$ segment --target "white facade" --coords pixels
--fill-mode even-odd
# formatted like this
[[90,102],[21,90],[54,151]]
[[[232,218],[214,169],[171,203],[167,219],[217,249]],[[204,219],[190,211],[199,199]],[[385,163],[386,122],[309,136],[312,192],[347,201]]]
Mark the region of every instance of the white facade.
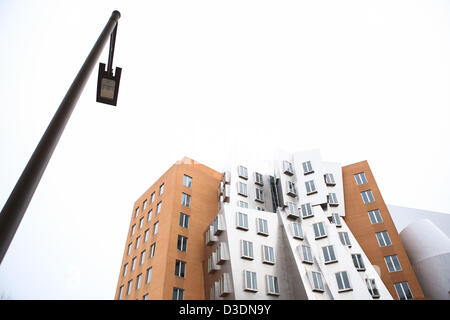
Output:
[[218,215],[205,236],[207,244],[216,248],[215,252],[221,251],[218,255],[227,257],[213,264],[215,253],[211,255],[208,272],[217,273],[220,280],[211,286],[211,298],[220,299],[393,299],[344,221],[345,213],[341,166],[336,163],[322,162],[319,151],[313,151],[278,155],[274,161],[271,172],[261,172],[255,167],[251,167],[243,163],[236,163],[226,170],[219,192],[221,196]]

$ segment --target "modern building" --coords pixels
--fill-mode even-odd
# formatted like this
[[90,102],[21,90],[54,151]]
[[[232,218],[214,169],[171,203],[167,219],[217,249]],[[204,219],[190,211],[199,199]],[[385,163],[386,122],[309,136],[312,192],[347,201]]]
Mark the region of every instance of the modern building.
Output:
[[[187,158],[176,163],[137,200],[134,205],[115,296],[116,299],[279,299],[397,299],[422,298],[423,294],[385,206],[367,163],[343,167],[339,163],[323,162],[318,150],[291,154],[278,154],[269,166],[239,162],[232,163],[221,173]],[[371,212],[377,209],[384,221],[373,225]],[[377,208],[373,204],[371,199],[376,199]]]

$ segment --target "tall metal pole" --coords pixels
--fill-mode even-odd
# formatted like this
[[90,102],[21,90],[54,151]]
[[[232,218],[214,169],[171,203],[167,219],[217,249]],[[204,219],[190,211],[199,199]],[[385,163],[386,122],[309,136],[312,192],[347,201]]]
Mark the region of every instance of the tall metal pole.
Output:
[[59,107],[41,139],[2,210],[0,214],[0,263],[2,262],[37,187],[42,176],[53,153],[76,104],[93,69],[97,62],[104,47],[107,42],[109,37],[116,26],[121,15],[119,11],[113,11],[111,16],[103,30],[62,101]]

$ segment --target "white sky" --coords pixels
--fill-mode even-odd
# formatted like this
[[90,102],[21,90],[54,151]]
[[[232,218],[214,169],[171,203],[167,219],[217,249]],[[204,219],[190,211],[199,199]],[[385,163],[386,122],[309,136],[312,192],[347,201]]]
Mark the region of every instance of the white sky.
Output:
[[[0,6],[0,207],[4,204],[63,97],[114,9],[122,13],[118,28],[114,64],[123,68],[117,108],[95,103],[97,72],[95,68],[42,179],[12,244],[0,268],[0,295],[15,299],[113,299],[134,201],[177,160],[186,155],[221,172],[229,153],[237,153],[244,157],[267,157],[278,148],[291,152],[319,148],[325,161],[339,162],[344,165],[368,159],[386,203],[449,213],[450,155],[448,139],[450,135],[450,3],[446,1],[263,1],[169,1],[3,1]],[[107,63],[108,43],[100,60]]]

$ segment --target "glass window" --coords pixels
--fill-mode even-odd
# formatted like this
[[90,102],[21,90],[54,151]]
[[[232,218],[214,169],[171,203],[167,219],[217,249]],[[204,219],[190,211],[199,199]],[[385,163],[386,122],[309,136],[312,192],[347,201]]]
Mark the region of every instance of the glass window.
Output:
[[148,213],[147,222],[149,222],[151,220],[152,216],[152,208]]
[[247,184],[239,181],[238,184],[238,193],[243,196],[247,196],[248,195],[247,192]]
[[335,206],[339,204],[337,198],[336,193],[329,193],[328,196],[328,204],[331,206]]
[[246,179],[248,179],[248,173],[247,168],[243,166],[239,166],[238,169],[238,173],[239,177]]
[[268,223],[266,219],[258,218],[257,219],[257,233],[259,234],[268,235]]
[[336,227],[341,227],[342,225],[340,217],[338,213],[332,213],[332,223],[336,225]]
[[188,208],[190,207],[191,197],[190,195],[183,193],[182,192],[182,196],[181,203],[182,205],[188,207]]
[[314,180],[312,180],[305,182],[305,183],[307,194],[308,195],[314,193],[317,191],[314,183]]
[[287,181],[288,193],[290,195],[296,196],[295,195],[297,194],[296,190],[295,183],[290,181]]
[[139,274],[137,277],[136,286],[136,290],[140,289],[141,283],[142,274]]
[[264,185],[263,180],[263,175],[257,172],[253,173],[255,174],[255,183],[262,186]]
[[118,300],[121,300],[123,294],[123,290],[124,286],[122,285],[119,290]]
[[154,191],[151,195],[151,198],[150,203],[153,203],[155,198],[155,193]]
[[310,247],[306,245],[302,245],[301,247],[302,253],[301,251],[302,258],[302,262],[307,263],[313,263],[313,261]]
[[375,281],[375,279],[366,279],[366,284],[369,291],[369,292],[373,298],[378,298],[380,297],[378,288],[377,287]]
[[392,256],[388,256],[384,257],[386,264],[390,273],[391,272],[401,271],[402,269],[397,255],[390,255]]
[[347,232],[338,232],[340,240],[343,245],[348,246],[350,247],[351,245],[349,237]]
[[185,237],[181,235],[178,235],[177,245],[177,249],[181,251],[186,252],[187,250],[187,244],[188,238]]
[[128,246],[127,256],[128,255],[129,255],[131,251],[132,247],[132,243],[131,242]]
[[133,225],[131,231],[131,236],[133,236],[135,232],[136,226],[137,225]]
[[241,257],[243,258],[252,259],[254,258],[253,253],[253,243],[249,241],[243,240],[241,240]]
[[355,268],[359,271],[363,271],[365,270],[365,266],[363,261],[362,256],[361,254],[351,254],[352,258]]
[[323,222],[321,222],[313,224],[314,234],[315,232],[315,238],[317,239],[321,238],[326,237],[326,236],[325,228]]
[[256,276],[256,272],[248,271],[244,271],[244,280],[245,290],[253,291],[257,291],[257,285]]
[[158,221],[156,222],[155,222],[153,230],[153,235],[156,235],[158,231],[159,221]]
[[147,269],[146,274],[146,282],[147,284],[151,282],[152,271],[152,267],[151,267]]
[[185,214],[180,212],[180,217],[179,224],[181,227],[188,228],[189,226],[189,216]]
[[375,199],[374,198],[371,190],[366,190],[368,191],[361,192],[361,194],[363,201],[365,204],[370,203],[375,201]]
[[302,217],[305,218],[313,216],[313,213],[311,203],[301,204]]
[[132,271],[135,269],[136,262],[136,258],[135,256],[132,260],[131,272]]
[[141,253],[140,262],[140,264],[143,264],[145,260],[145,256],[146,252],[144,249]]
[[294,170],[292,165],[293,164],[288,161],[284,160],[283,163],[283,167],[284,173],[289,174],[287,175],[291,175],[294,174]]
[[334,186],[336,184],[335,181],[333,174],[329,173],[328,173],[324,175],[326,185],[330,186]]
[[146,198],[143,202],[142,209],[143,212],[146,208],[147,202]]
[[381,215],[378,209],[367,212],[369,216],[369,217],[372,224],[375,224],[383,222]]
[[278,278],[274,276],[270,275],[267,275],[267,284],[268,294],[277,295],[281,294],[280,293],[279,289]]
[[264,202],[264,194],[262,189],[258,188],[256,188],[256,198],[255,200],[260,202]]
[[175,288],[174,286],[173,291],[173,298],[171,299],[176,300],[183,300],[184,292],[184,290],[179,288]]
[[133,280],[132,279],[128,281],[127,294],[128,295],[131,293]]
[[302,164],[304,172],[305,175],[310,173],[314,172],[312,168],[311,161],[305,161],[307,162],[303,162]]
[[158,215],[161,211],[162,206],[162,202],[159,202],[157,205],[156,215]]
[[341,291],[350,290],[351,288],[351,287],[347,272],[346,271],[342,271],[335,274],[338,286],[338,290]]
[[264,263],[275,264],[275,260],[274,251],[273,247],[272,247],[264,245],[262,246],[263,250],[263,261]]
[[135,210],[135,218],[138,216],[139,212],[139,208],[138,206]]
[[147,242],[148,240],[149,234],[149,230],[148,228],[145,232],[144,237],[144,242]]
[[156,247],[156,243],[153,243],[150,248],[150,258],[152,258],[154,256]]
[[192,186],[192,178],[190,176],[184,175],[183,178],[183,185],[186,187],[191,188]]
[[175,276],[177,276],[183,278],[185,277],[186,262],[180,260],[176,260],[175,267]]
[[148,293],[143,296],[143,300],[148,300],[149,298],[149,294]]
[[383,247],[391,245],[392,243],[390,239],[389,235],[387,231],[383,231],[381,232],[377,232],[376,235],[378,242],[380,247]]
[[290,216],[299,217],[299,214],[298,209],[295,203],[291,202],[287,202],[288,208],[288,215]]
[[244,229],[244,230],[248,230],[248,218],[247,214],[241,213],[242,212],[237,212],[237,228]]
[[364,184],[368,182],[367,180],[364,172],[362,172],[354,175],[355,177],[356,183],[359,185]]
[[395,283],[394,286],[396,290],[398,296],[400,300],[408,300],[413,299],[412,293],[409,286],[408,282],[401,282],[399,283]]
[[337,261],[336,258],[334,251],[334,249],[332,245],[327,246],[323,247],[322,248],[323,254],[325,263],[329,263]]
[[124,266],[123,271],[123,277],[125,277],[127,272],[128,267],[128,263],[127,262]]
[[300,223],[293,223],[293,234],[294,238],[301,239],[305,238],[304,237],[302,228]]
[[159,195],[162,195],[164,191],[164,183],[160,186],[159,191]]
[[139,235],[136,239],[136,247],[134,248],[138,249],[139,247],[140,241],[140,237]]
[[239,207],[246,208],[248,208],[248,203],[244,201],[239,201]]
[[319,272],[312,271],[311,274],[312,274],[313,286],[313,291],[317,291],[322,292],[324,291],[324,287],[322,278],[322,274]]
[[141,229],[143,225],[143,222],[144,218],[141,218],[139,224],[139,229]]

